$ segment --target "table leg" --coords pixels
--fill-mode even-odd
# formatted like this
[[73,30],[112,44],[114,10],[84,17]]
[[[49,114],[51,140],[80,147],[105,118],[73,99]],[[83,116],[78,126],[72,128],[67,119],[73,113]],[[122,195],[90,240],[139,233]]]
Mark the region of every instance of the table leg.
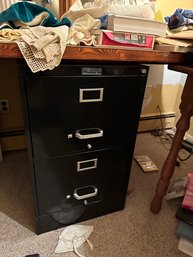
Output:
[[178,153],[180,149],[184,136],[190,125],[190,119],[193,114],[193,75],[188,75],[184,88],[182,95],[181,100],[180,106],[181,116],[179,120],[176,125],[176,131],[172,145],[169,153],[166,159],[161,172],[161,176],[157,184],[155,195],[151,203],[151,205],[150,210],[155,214],[159,213],[160,209],[161,211],[162,200],[168,189],[170,182],[170,180],[174,172]]

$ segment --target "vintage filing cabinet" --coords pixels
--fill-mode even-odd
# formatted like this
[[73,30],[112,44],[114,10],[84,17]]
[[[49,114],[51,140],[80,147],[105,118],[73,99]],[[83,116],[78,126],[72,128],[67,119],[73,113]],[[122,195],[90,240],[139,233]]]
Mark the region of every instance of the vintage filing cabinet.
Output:
[[51,71],[32,73],[25,64],[20,64],[21,85],[29,152],[37,228],[38,234],[64,226],[120,210],[124,208],[137,129],[148,72],[148,67],[140,65],[125,65],[117,64],[111,65],[82,63],[76,64],[61,63],[58,67]]

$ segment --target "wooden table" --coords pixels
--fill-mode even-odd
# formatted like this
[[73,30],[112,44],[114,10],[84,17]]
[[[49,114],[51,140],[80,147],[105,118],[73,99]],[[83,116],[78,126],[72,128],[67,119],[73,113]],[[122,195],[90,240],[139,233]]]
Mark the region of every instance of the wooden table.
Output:
[[[169,68],[177,71],[182,72],[188,73],[188,78],[185,85],[182,95],[181,101],[180,108],[182,114],[176,126],[177,130],[171,149],[161,171],[161,176],[158,182],[154,197],[150,208],[153,213],[159,213],[161,208],[162,200],[167,190],[172,176],[174,172],[177,156],[184,134],[189,129],[190,119],[193,114],[193,68],[190,66],[193,65],[193,52],[187,53],[166,52],[162,51],[148,50],[147,51],[141,50],[132,50],[123,48],[119,49],[103,47],[77,47],[67,46],[67,47],[63,56],[63,60],[72,60],[75,62],[79,60],[83,61],[106,62],[116,62],[152,64],[170,64]],[[0,46],[0,58],[13,58],[15,59],[22,58],[22,55],[16,44],[8,44],[2,43]]]
[[[129,50],[121,48],[117,49],[113,48],[101,47],[77,47],[67,46],[67,47],[63,56],[63,59],[68,60],[101,61],[108,61],[140,63],[159,64],[180,64],[189,65],[193,64],[193,53],[184,53],[170,52],[154,50]],[[0,43],[0,58],[22,58],[22,54],[16,44],[10,43],[11,44]]]

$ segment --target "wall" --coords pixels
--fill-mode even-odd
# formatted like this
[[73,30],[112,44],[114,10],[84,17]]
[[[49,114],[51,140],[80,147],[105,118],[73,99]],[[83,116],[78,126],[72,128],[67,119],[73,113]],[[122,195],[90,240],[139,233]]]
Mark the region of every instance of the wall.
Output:
[[158,8],[161,9],[162,12],[164,16],[170,15],[174,12],[176,8],[191,9],[192,11],[193,7],[193,1],[191,0],[176,0],[172,1],[164,0],[156,0]]
[[[159,115],[157,108],[157,105],[159,105],[162,114],[166,116],[169,114],[175,113],[177,118],[173,119],[169,118],[163,119],[164,123],[164,126],[174,126],[180,115],[178,105],[179,107],[181,93],[186,79],[186,75],[177,72],[171,71],[167,69],[167,65],[152,65],[150,70],[144,102],[144,106],[142,111],[141,118],[146,117],[146,120],[147,121],[140,122],[139,131],[149,130],[161,125],[159,120],[152,120],[152,122],[148,121],[147,117]],[[173,14],[177,8],[192,9],[193,11],[193,1],[189,0],[180,1],[180,0],[171,1],[161,0],[157,0],[157,6],[162,12],[163,16],[165,16]],[[187,135],[193,138],[193,122],[192,120],[189,132],[188,130]]]
[[[47,4],[45,7],[49,9],[50,9],[50,10],[55,16],[59,18],[59,0],[52,0],[52,4]],[[35,0],[36,3],[40,5],[42,5],[42,1],[40,0]]]
[[7,99],[9,104],[9,112],[4,113],[0,113],[0,143],[3,150],[9,150],[25,148],[26,146],[25,137],[22,132],[24,127],[23,118],[23,113],[21,107],[21,100],[20,95],[18,78],[16,60],[6,60],[0,59],[1,82],[0,85],[0,99]]
[[[152,130],[155,128],[159,127],[163,124],[164,127],[170,128],[174,126],[176,113],[179,111],[179,105],[181,93],[186,79],[186,75],[176,72],[168,70],[167,65],[150,65],[150,69],[149,71],[146,90],[141,115],[141,120],[139,126],[139,132],[143,131]],[[160,118],[160,113],[162,116],[162,121]]]

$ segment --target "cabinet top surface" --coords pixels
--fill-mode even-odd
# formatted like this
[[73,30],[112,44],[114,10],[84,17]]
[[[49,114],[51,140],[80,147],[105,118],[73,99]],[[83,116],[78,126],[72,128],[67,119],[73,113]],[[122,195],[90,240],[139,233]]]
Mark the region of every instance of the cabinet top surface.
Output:
[[[115,62],[113,61],[120,62],[140,63],[161,64],[184,64],[189,65],[193,64],[193,52],[184,53],[176,52],[172,52],[153,50],[135,50],[119,48],[101,47],[95,47],[73,46],[67,46],[63,56],[63,60],[70,60],[93,61],[104,61],[102,62],[108,61]],[[15,59],[23,57],[16,43],[0,43],[0,58],[15,58]]]

